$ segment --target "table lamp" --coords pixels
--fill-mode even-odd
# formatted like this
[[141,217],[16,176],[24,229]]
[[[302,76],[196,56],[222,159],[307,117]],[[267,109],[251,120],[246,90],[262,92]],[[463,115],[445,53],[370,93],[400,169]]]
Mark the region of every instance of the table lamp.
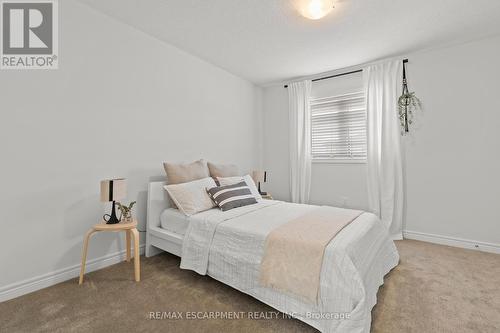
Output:
[[106,224],[115,224],[120,222],[116,215],[115,206],[115,201],[120,200],[126,197],[126,179],[122,178],[117,179],[102,180],[100,184],[100,194],[101,202],[112,202],[112,207],[111,214],[105,214],[103,217],[104,221],[106,221]]
[[258,190],[261,195],[265,195],[268,193],[266,192],[262,192],[261,189],[261,182],[264,183],[267,181],[267,173],[266,171],[256,170],[252,172],[252,179],[253,177],[254,181],[258,183]]

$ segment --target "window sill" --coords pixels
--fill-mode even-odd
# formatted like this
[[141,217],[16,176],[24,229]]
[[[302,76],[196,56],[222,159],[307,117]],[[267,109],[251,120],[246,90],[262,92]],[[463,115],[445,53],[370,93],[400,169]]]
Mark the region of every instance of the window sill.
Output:
[[367,162],[366,160],[346,159],[312,159],[312,163],[315,164],[366,164]]

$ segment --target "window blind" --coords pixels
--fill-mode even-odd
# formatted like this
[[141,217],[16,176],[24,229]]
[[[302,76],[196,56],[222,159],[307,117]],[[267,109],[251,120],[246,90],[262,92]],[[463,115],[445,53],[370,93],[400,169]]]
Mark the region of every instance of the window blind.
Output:
[[311,126],[312,156],[313,160],[366,160],[367,151],[366,138],[366,110],[364,92],[357,92],[338,96],[314,99],[310,100],[311,114]]

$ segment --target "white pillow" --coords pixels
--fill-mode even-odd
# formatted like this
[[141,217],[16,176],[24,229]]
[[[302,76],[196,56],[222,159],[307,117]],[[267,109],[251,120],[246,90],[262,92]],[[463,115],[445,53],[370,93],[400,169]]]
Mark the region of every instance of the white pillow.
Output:
[[219,180],[220,186],[222,186],[231,185],[243,181],[241,180],[245,181],[251,192],[257,200],[262,199],[262,198],[257,188],[253,179],[250,175],[244,175],[246,176],[225,177],[217,177],[218,182]]
[[202,211],[204,211],[215,207],[214,203],[207,193],[207,188],[211,188],[216,186],[214,179],[210,177],[205,178],[185,183],[166,185],[164,187],[177,206],[185,215],[190,216]]

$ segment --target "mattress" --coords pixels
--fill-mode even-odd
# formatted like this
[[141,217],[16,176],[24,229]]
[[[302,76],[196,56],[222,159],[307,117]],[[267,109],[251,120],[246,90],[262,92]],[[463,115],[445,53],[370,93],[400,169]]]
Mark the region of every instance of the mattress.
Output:
[[173,232],[184,236],[186,232],[189,225],[189,217],[183,214],[180,210],[172,208],[168,208],[163,211],[160,216],[160,223],[162,228],[171,232]]

